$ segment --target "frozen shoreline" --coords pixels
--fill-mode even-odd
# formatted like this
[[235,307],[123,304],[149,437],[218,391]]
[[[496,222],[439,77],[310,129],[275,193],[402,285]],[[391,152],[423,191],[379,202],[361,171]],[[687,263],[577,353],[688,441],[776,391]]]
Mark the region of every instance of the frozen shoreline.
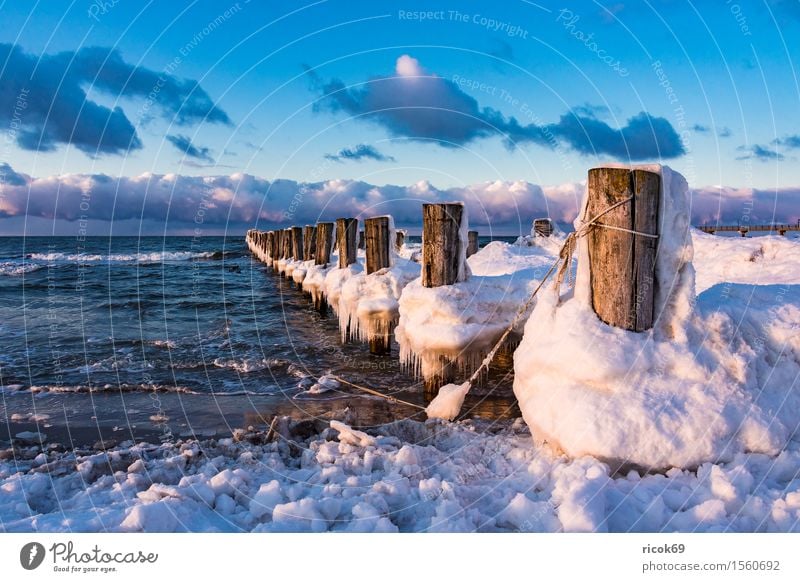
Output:
[[800,531],[800,444],[796,441],[776,457],[756,454],[738,454],[728,463],[701,465],[695,472],[676,469],[646,476],[634,471],[612,476],[608,466],[590,457],[571,459],[535,445],[522,421],[498,423],[467,421],[458,423],[399,421],[361,432],[339,423],[282,420],[268,431],[236,431],[234,438],[186,441],[163,445],[133,444],[104,452],[91,451],[20,455],[15,463],[4,453],[0,466],[0,522],[2,531],[274,531],[343,531],[382,532],[409,531],[520,531],[524,532],[637,531]]

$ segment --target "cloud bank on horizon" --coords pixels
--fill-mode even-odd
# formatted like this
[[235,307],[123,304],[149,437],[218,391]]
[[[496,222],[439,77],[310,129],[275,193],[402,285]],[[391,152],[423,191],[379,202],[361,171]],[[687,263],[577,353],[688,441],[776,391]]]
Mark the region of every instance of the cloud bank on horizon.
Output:
[[[586,182],[569,182],[554,186],[542,186],[523,181],[491,181],[460,187],[439,189],[425,181],[406,186],[390,185],[379,186],[356,180],[331,180],[316,182],[299,182],[292,180],[270,180],[243,173],[215,176],[194,176],[145,174],[137,177],[114,178],[101,174],[70,174],[38,179],[15,171],[8,164],[0,163],[0,234],[3,230],[3,219],[25,216],[58,221],[153,221],[171,226],[202,224],[207,227],[221,227],[236,232],[252,227],[267,228],[273,225],[299,225],[346,216],[363,218],[391,213],[399,226],[418,226],[421,222],[421,203],[460,200],[467,205],[471,225],[528,229],[532,218],[547,216],[561,223],[571,222],[576,217]],[[794,222],[800,219],[800,187],[769,190],[722,187],[692,189],[692,219],[694,224],[735,223],[746,217],[751,222]]]

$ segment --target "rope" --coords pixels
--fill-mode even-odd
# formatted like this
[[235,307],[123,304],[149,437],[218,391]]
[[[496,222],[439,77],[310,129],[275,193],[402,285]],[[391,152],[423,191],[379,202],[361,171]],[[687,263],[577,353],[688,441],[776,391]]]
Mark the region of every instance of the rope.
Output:
[[401,404],[421,410],[425,410],[426,408],[417,404],[413,403],[388,395],[382,393],[372,389],[349,382],[337,376],[330,376],[340,382],[369,394],[383,398],[395,404]]
[[[580,228],[568,235],[559,252],[558,256],[529,297],[516,314],[510,325],[504,331],[494,346],[487,354],[479,366],[465,382],[471,386],[491,363],[497,352],[523,316],[527,312],[536,296],[553,273],[558,269],[555,288],[557,293],[561,286],[564,277],[568,272],[568,282],[571,287],[574,283],[569,269],[577,240],[588,234],[593,227],[598,227],[625,232],[638,236],[642,236],[650,238],[659,238],[655,235],[596,222],[611,211],[633,200],[633,195],[608,207],[588,221],[583,223]],[[336,376],[331,376],[338,381],[354,388],[397,404],[401,404],[425,411],[426,407],[390,396],[369,388],[352,383]]]
[[490,364],[500,347],[519,322],[520,318],[526,313],[533,301],[546,282],[561,262],[561,268],[558,270],[555,289],[559,290],[565,274],[568,274],[568,284],[573,287],[572,274],[569,270],[577,239],[586,235],[594,226],[623,231],[652,238],[658,238],[658,236],[604,224],[597,222],[602,217],[613,210],[633,200],[633,195],[608,207],[588,221],[583,223],[579,229],[568,235],[560,250],[556,260],[547,271],[543,278],[523,305],[517,312],[514,318],[479,366],[467,380],[469,384],[473,383]]

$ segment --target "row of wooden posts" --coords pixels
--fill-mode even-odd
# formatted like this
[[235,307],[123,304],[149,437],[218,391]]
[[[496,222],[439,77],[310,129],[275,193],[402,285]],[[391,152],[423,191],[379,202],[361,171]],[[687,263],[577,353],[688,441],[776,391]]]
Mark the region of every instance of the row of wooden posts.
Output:
[[[588,201],[585,220],[601,214],[603,220],[587,234],[592,307],[599,318],[609,325],[638,332],[653,328],[655,314],[656,268],[659,228],[658,214],[661,194],[660,175],[654,172],[621,168],[595,168],[588,172]],[[338,268],[345,268],[356,262],[358,242],[364,242],[366,274],[371,274],[390,266],[390,243],[398,248],[403,245],[403,233],[398,231],[396,241],[390,241],[391,219],[386,216],[365,219],[363,236],[358,236],[358,219],[341,217],[334,222],[322,222],[312,225],[267,231],[249,230],[247,236],[270,260],[293,259],[297,261],[311,261],[320,266],[329,266],[333,248],[338,247]],[[421,284],[427,288],[454,284],[465,270],[462,258],[478,251],[478,232],[469,230],[466,253],[461,252],[462,221],[465,217],[464,206],[459,203],[423,203],[423,240],[421,258]],[[534,228],[538,236],[550,236],[553,225],[547,218],[535,221]],[[388,351],[388,341],[381,348]]]
[[[391,224],[388,216],[364,219],[364,230],[358,231],[358,218],[340,218],[333,222],[320,222],[315,225],[297,226],[269,231],[249,230],[247,236],[265,255],[274,260],[314,261],[314,265],[327,266],[331,263],[331,251],[338,249],[338,268],[345,268],[356,262],[357,249],[364,249],[366,274],[370,274],[390,266]],[[428,241],[423,247],[423,285],[430,287],[455,283],[459,268],[459,257],[461,218],[463,206],[457,203],[423,204],[424,240]],[[478,231],[468,231],[466,257],[475,254],[479,249]],[[399,250],[405,242],[405,232],[395,231],[394,250]]]

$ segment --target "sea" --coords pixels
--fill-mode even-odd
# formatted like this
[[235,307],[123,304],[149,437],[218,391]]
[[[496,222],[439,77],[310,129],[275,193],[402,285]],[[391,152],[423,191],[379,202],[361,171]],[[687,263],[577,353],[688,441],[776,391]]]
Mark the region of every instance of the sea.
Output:
[[[325,391],[313,388],[321,376],[333,375],[419,406],[424,404],[422,385],[398,362],[396,345],[388,356],[371,355],[366,344],[342,341],[334,312],[321,313],[297,286],[251,257],[242,237],[206,237],[0,237],[0,440],[11,441],[18,433],[46,437],[48,441],[73,446],[158,438],[163,441],[189,437],[230,436],[237,428],[268,425],[274,416],[285,414],[299,418],[326,418],[346,411],[361,427],[422,416],[419,410],[342,385]],[[510,357],[500,358],[465,405],[465,416],[502,420],[519,415],[511,390],[512,367]]]

